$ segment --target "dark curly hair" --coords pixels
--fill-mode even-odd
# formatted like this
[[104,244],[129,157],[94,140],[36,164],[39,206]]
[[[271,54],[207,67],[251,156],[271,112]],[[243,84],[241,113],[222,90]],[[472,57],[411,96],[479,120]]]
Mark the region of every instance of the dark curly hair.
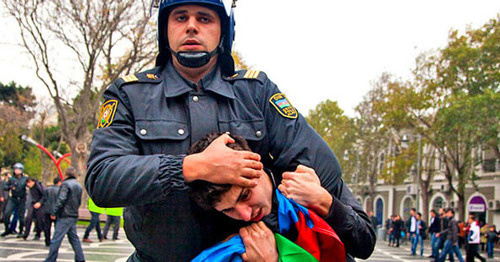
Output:
[[[232,184],[216,184],[201,180],[197,180],[190,183],[190,197],[197,205],[206,210],[212,209],[214,204],[220,201],[221,196],[231,189]],[[188,152],[188,155],[202,152],[216,139],[225,133],[214,132],[206,135],[192,145]],[[227,144],[228,147],[235,150],[247,151],[251,151],[246,140],[243,137],[229,134],[230,137],[234,139],[235,143],[231,143]]]

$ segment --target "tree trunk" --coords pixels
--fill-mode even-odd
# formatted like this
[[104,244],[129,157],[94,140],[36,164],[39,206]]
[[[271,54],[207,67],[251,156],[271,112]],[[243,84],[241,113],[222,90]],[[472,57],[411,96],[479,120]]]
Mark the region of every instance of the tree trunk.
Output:
[[[77,178],[79,183],[84,187],[84,183],[86,171],[86,164],[89,156],[88,151],[89,153],[88,146],[88,141],[90,141],[90,134],[91,133],[87,132],[82,135],[80,139],[71,139],[70,142],[71,154],[72,152],[71,159],[71,165],[76,169],[78,174]],[[84,188],[82,197],[82,208],[87,207],[88,203],[88,194]]]

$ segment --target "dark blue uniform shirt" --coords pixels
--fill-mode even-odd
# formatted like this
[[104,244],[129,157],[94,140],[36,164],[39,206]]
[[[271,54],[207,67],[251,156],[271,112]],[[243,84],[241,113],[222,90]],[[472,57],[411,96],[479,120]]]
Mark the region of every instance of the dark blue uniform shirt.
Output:
[[372,253],[375,243],[375,234],[368,218],[341,178],[341,170],[337,160],[330,148],[289,103],[274,83],[270,81],[264,73],[256,71],[241,71],[231,77],[223,77],[217,67],[196,84],[182,78],[170,62],[165,66],[119,79],[106,90],[97,129],[93,133],[93,138],[86,179],[86,187],[91,197],[98,206],[109,207],[126,206],[124,217],[127,236],[136,248],[136,258],[154,261],[188,261],[205,248],[220,240],[220,233],[229,228],[224,218],[203,212],[190,202],[182,173],[182,161],[190,146],[204,135],[213,131],[226,132],[242,136],[247,139],[252,150],[261,155],[263,164],[277,174],[294,169],[300,163],[316,170],[322,184],[334,197],[330,213],[325,219],[337,233],[346,246],[347,253],[364,259]]

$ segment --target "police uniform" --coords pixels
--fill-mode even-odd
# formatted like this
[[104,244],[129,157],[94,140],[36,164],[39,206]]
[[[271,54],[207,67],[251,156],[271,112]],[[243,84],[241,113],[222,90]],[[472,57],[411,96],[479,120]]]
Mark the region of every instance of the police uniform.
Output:
[[247,139],[252,150],[261,155],[263,163],[276,174],[293,169],[300,163],[314,169],[322,182],[322,186],[332,194],[333,200],[330,213],[325,219],[331,225],[344,243],[348,254],[365,259],[372,253],[375,243],[375,234],[368,218],[341,178],[341,170],[337,160],[330,148],[295,109],[277,87],[263,72],[242,70],[230,77],[223,77],[218,66],[196,84],[183,78],[169,61],[166,65],[119,79],[106,90],[97,128],[94,132],[85,185],[88,192],[98,206],[126,206],[124,217],[127,236],[136,248],[135,259],[146,261],[187,261],[218,240],[211,232],[219,230],[206,214],[201,214],[189,200],[182,172],[182,161],[191,144],[206,134],[215,131],[240,135]]

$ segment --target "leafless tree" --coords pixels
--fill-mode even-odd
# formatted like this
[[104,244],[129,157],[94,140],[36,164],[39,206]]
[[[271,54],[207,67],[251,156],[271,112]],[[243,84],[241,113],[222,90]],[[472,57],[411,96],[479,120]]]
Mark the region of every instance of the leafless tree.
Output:
[[117,78],[143,69],[154,61],[156,48],[155,25],[150,22],[149,0],[136,1],[132,0],[109,0],[103,1],[81,0],[2,0],[8,12],[17,22],[23,46],[33,62],[36,75],[49,92],[57,111],[64,138],[71,148],[73,165],[83,174],[85,170],[92,130],[96,122],[96,116],[104,90]]

